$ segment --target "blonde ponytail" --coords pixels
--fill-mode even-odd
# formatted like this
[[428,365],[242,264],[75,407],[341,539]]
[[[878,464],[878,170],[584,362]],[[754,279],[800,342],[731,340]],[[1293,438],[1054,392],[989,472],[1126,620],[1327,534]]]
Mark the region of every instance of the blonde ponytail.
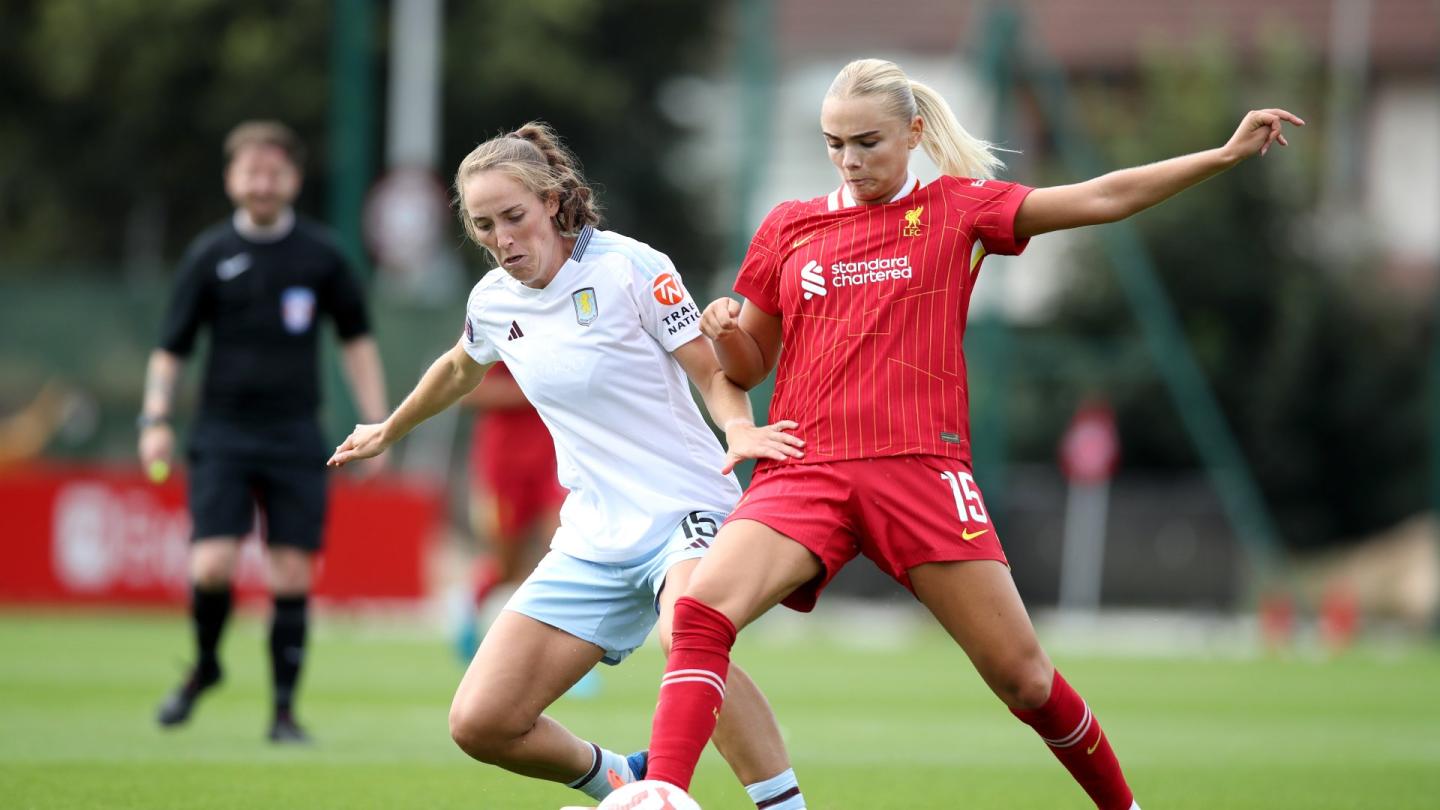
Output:
[[922,147],[944,175],[989,179],[1004,165],[991,144],[968,133],[960,124],[946,101],[928,86],[910,80],[896,63],[878,59],[860,59],[847,64],[836,77],[827,93],[827,97],[845,98],[874,96],[879,98],[888,111],[908,123],[917,115],[923,119]]
[[994,177],[997,171],[1004,167],[1004,162],[996,155],[992,144],[970,134],[959,122],[945,99],[928,86],[912,80],[910,86],[917,112],[924,122],[921,146],[943,174],[954,176],[987,179]]

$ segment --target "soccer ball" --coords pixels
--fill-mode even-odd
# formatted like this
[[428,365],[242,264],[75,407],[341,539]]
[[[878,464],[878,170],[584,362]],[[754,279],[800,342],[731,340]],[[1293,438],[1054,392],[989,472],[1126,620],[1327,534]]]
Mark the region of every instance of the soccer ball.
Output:
[[615,790],[601,802],[597,810],[700,810],[700,806],[681,789],[667,783],[651,780],[642,780],[627,784]]

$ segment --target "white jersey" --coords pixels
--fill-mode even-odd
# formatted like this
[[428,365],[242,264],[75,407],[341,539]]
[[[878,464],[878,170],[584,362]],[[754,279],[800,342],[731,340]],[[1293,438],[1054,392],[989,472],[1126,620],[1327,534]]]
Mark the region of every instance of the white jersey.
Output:
[[741,496],[735,476],[721,474],[725,452],[700,415],[683,370],[670,352],[699,336],[700,311],[666,255],[624,235],[586,227],[571,255],[547,286],[538,290],[521,285],[502,269],[493,270],[478,282],[470,294],[462,343],[477,363],[504,362],[555,438],[559,482],[569,491],[551,548],[585,560],[608,563],[633,561],[659,548],[681,520],[692,511],[730,512]]

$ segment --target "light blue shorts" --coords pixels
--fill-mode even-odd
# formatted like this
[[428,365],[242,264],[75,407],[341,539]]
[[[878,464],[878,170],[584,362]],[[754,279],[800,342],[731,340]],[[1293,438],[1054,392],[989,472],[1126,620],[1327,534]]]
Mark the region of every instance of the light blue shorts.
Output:
[[553,550],[548,553],[505,605],[505,609],[522,614],[601,647],[605,652],[603,662],[614,666],[641,645],[659,618],[658,598],[669,569],[677,563],[704,556],[725,516],[722,512],[692,512],[678,525],[663,545],[642,559],[616,564],[590,562]]

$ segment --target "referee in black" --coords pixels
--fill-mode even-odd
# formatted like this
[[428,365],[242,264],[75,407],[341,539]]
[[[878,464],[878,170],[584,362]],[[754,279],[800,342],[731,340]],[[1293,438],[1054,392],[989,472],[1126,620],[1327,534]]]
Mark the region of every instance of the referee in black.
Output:
[[225,139],[225,191],[237,209],[231,218],[210,228],[193,241],[182,260],[157,349],[149,357],[139,428],[139,460],[154,480],[167,476],[176,444],[170,421],[178,377],[202,327],[211,335],[200,406],[189,441],[189,506],[194,528],[190,555],[191,611],[198,659],[186,679],[160,706],[157,720],[165,728],[185,724],[199,696],[223,679],[217,648],[232,607],[232,584],[241,541],[253,528],[259,507],[274,605],[269,637],[274,707],[269,739],[281,743],[309,741],[295,719],[294,702],[306,644],[308,599],[326,511],[326,460],[330,452],[317,420],[320,392],[318,353],[321,317],[329,316],[341,341],[344,372],[363,422],[382,422],[388,412],[379,353],[371,334],[361,287],[326,229],[295,214],[292,207],[302,183],[303,145],[289,128],[277,122],[255,121],[239,124]]

